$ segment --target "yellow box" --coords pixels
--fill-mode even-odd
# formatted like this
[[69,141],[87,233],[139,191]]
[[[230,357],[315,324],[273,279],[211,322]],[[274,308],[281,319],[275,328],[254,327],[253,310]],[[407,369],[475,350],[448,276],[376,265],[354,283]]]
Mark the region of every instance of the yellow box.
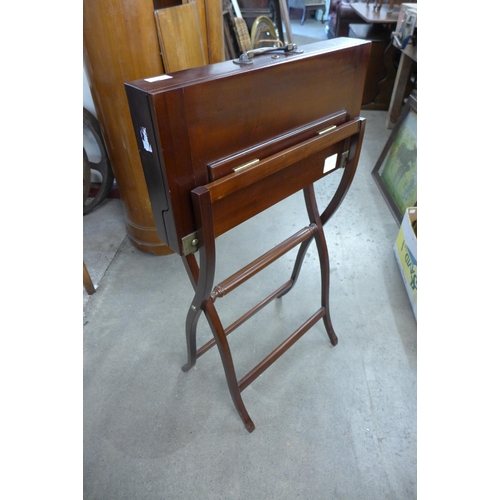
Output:
[[416,320],[417,318],[417,228],[417,207],[407,208],[403,218],[401,225],[394,247],[394,251],[396,258],[408,295]]

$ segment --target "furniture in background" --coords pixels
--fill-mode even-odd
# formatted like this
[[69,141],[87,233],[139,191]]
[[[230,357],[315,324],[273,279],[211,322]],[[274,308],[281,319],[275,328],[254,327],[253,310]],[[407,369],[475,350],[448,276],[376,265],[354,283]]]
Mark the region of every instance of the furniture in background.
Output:
[[120,192],[120,196],[123,204],[127,235],[136,247],[142,250],[159,254],[173,253],[158,237],[151,210],[151,206],[140,164],[137,148],[133,147],[135,140],[126,103],[126,99],[123,82],[130,78],[139,77],[150,77],[164,72],[159,49],[152,1],[144,0],[136,0],[134,9],[129,8],[129,2],[122,0],[111,0],[104,2],[97,0],[86,0],[83,4],[83,22],[84,62],[97,115],[103,134],[112,167]]
[[282,18],[279,0],[237,0],[238,5],[242,16],[246,23],[249,33],[251,32],[253,24],[258,17],[263,16],[269,17],[277,28],[278,28],[280,40],[284,42],[283,33],[281,33],[282,29]]
[[365,85],[362,102],[363,109],[378,110],[388,110],[393,87],[396,73],[396,67],[394,61],[394,56],[396,49],[392,46],[390,37],[391,31],[386,26],[370,24],[350,24],[349,31],[349,37],[370,41],[372,42],[368,72]]
[[349,25],[352,23],[362,23],[364,22],[352,8],[350,4],[359,2],[365,0],[331,0],[329,14],[327,21],[327,37],[330,38],[347,37],[349,33]]
[[[389,0],[388,4],[389,8],[388,12],[391,13],[394,9],[395,6],[399,6],[401,4],[402,0]],[[384,2],[384,0],[375,0],[375,4],[374,8],[376,11],[380,11]],[[366,0],[366,3],[369,4],[371,0]]]
[[[379,23],[377,22],[393,23],[397,22],[400,2],[396,2],[396,6],[391,8],[391,4],[390,0],[383,0],[379,10],[377,5],[372,1],[367,3],[366,0],[332,0],[330,4],[328,20],[328,31],[327,29],[328,38],[335,38],[343,36],[348,36],[349,28],[349,24],[354,23],[358,24],[363,23]],[[417,1],[415,0],[410,0],[409,4]]]
[[[391,10],[390,0],[383,0],[380,10],[374,1],[368,2],[364,0],[331,0],[327,25],[327,38],[350,37],[357,37],[372,41],[372,54],[366,84],[366,89],[363,99],[363,109],[387,110],[389,107],[392,89],[394,84],[398,59],[399,55],[391,43],[391,32],[397,23],[399,6]],[[405,89],[405,95],[409,94],[411,89]]]
[[393,128],[400,115],[404,100],[408,95],[408,87],[412,74],[416,75],[417,55],[417,4],[404,3],[399,14],[398,21],[395,31],[392,33],[393,43],[396,48],[401,51],[400,58],[393,88],[386,124],[387,128]]
[[326,0],[288,0],[288,5],[289,9],[294,8],[303,10],[302,11],[301,25],[303,25],[306,19],[307,13],[312,10],[316,11],[317,10],[326,10]]
[[[154,13],[156,9],[182,4],[182,0],[133,0],[84,0],[83,5],[83,28],[84,62],[96,111],[122,201],[128,237],[138,249],[157,255],[169,254],[173,252],[158,236],[151,208],[151,204],[142,169],[125,93],[124,82],[140,78],[147,78],[165,74],[165,70],[162,61]],[[197,0],[198,12],[204,35],[205,47],[208,62],[224,61],[221,6],[219,2]]]
[[[363,109],[380,110],[388,110],[395,81],[399,57],[398,52],[392,43],[391,34],[398,23],[399,7],[393,10],[387,0],[379,9],[375,3],[367,3],[363,1],[353,1],[346,6],[362,21],[349,24],[349,37],[372,41],[372,49],[369,67],[363,99]],[[409,95],[412,87],[404,88],[405,95]],[[339,22],[339,29],[346,25]]]
[[208,60],[208,55],[202,42],[203,36],[199,19],[198,2],[190,2],[185,4],[154,10],[155,18],[164,69],[167,74],[188,68],[203,66],[207,64]]
[[367,23],[375,24],[396,25],[398,18],[398,10],[389,8],[388,0],[383,0],[383,3],[380,8],[375,8],[375,5],[367,2],[353,2],[351,6],[354,11]]

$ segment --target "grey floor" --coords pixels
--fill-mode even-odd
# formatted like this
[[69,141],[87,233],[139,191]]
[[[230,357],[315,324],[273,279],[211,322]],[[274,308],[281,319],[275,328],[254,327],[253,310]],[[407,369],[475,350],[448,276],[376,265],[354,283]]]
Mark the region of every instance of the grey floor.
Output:
[[[386,111],[365,111],[367,129],[356,177],[347,196],[334,218],[324,227],[330,251],[332,320],[340,342],[333,348],[320,321],[242,393],[244,403],[257,428],[249,435],[232,404],[217,349],[208,351],[187,374],[180,370],[186,359],[184,323],[193,292],[179,256],[154,256],[137,250],[126,237],[121,200],[109,200],[84,218],[84,259],[98,290],[90,297],[83,291],[83,482],[85,499],[373,499],[413,499],[417,497],[416,394],[417,368],[417,325],[392,251],[398,228],[370,174],[390,132],[385,126]],[[238,378],[246,373],[320,306],[318,255],[311,245],[297,287],[281,299],[276,300],[229,337]],[[221,280],[308,223],[303,200],[299,193],[217,239],[218,265],[216,281]],[[232,294],[217,301],[218,312],[226,325],[289,278],[294,254],[283,257]],[[320,181],[315,188],[321,210],[338,181],[336,172]],[[199,322],[199,344],[212,336],[205,318]]]

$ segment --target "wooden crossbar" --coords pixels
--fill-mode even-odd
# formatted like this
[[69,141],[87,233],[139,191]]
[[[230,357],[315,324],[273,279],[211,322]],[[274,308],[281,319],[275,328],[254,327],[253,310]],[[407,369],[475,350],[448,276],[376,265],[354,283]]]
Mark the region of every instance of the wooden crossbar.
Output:
[[318,229],[315,224],[310,224],[282,242],[258,258],[229,277],[214,288],[211,294],[211,298],[215,302],[216,298],[222,297],[228,294],[246,281],[302,242],[310,238]]
[[[274,299],[283,295],[289,290],[293,283],[293,279],[288,281],[252,308],[231,324],[224,330],[226,335],[226,336],[235,330],[254,315],[262,309]],[[197,350],[196,357],[198,358],[216,344],[215,338],[209,341]]]
[[[299,244],[310,238],[318,229],[315,224],[310,224],[276,246],[219,284],[215,286],[210,296],[213,302],[218,298],[226,295],[256,274]],[[289,280],[247,312],[225,329],[225,334],[228,335],[277,297],[281,296],[292,286],[292,280]],[[196,357],[198,358],[215,345],[215,339],[212,339],[197,350]]]
[[325,316],[326,312],[325,308],[322,307],[304,323],[282,343],[257,365],[238,382],[238,386],[241,392],[249,385],[283,354],[320,319]]

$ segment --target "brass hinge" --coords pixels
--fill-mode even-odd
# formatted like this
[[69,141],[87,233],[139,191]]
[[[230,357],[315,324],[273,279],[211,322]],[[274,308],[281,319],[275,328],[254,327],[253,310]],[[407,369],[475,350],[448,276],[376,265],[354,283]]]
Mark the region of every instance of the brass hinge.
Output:
[[199,250],[198,249],[198,244],[199,242],[197,233],[196,231],[182,238],[183,253],[184,255],[188,255],[194,253]]

